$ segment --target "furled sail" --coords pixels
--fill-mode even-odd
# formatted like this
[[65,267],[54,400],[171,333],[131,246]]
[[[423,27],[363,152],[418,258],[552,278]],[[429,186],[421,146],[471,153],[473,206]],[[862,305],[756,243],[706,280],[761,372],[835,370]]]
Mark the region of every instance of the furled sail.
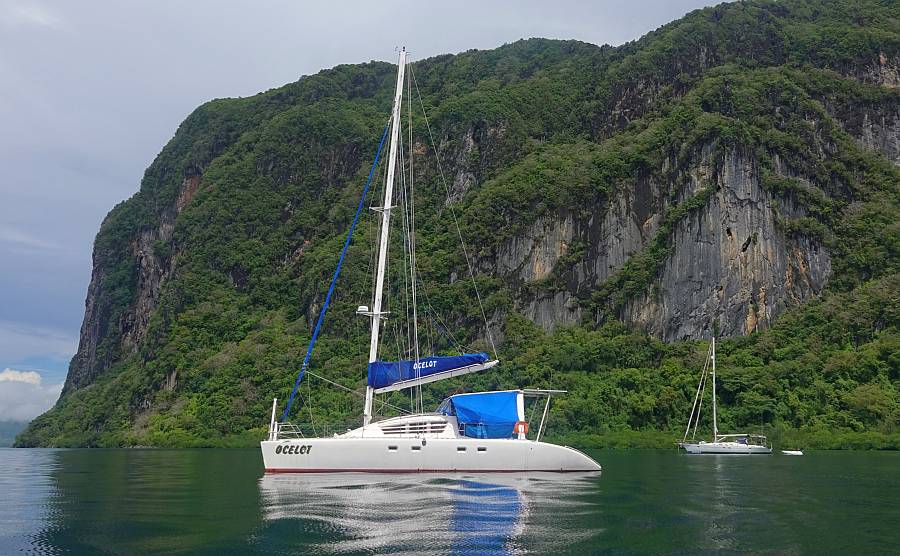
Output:
[[488,369],[497,364],[498,360],[489,360],[487,353],[475,353],[456,356],[436,356],[424,357],[416,361],[407,360],[390,362],[376,361],[369,364],[368,371],[368,385],[375,389],[376,393],[393,391],[448,378]]

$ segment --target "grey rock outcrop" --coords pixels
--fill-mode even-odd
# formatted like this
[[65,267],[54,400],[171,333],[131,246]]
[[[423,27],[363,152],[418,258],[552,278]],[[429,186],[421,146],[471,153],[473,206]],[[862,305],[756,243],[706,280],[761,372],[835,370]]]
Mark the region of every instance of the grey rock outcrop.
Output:
[[[78,351],[72,360],[64,387],[65,393],[91,383],[95,377],[117,360],[135,353],[146,334],[152,312],[156,307],[164,284],[174,268],[175,260],[171,253],[164,256],[156,251],[159,244],[167,244],[171,240],[176,217],[191,201],[199,188],[201,179],[200,175],[191,175],[184,178],[174,202],[160,211],[158,225],[154,228],[145,229],[129,242],[130,260],[126,262],[132,269],[136,284],[134,297],[127,310],[118,315],[110,314],[108,308],[101,307],[103,296],[110,288],[108,283],[110,263],[105,252],[94,248],[92,274],[85,302],[85,315],[80,332]],[[118,331],[116,345],[103,344],[110,327]]]
[[891,88],[900,88],[900,57],[890,56],[883,52],[881,52],[876,60],[863,69],[861,79],[864,82],[872,83]]
[[777,226],[777,213],[802,216],[803,210],[775,197],[761,186],[757,168],[753,160],[733,150],[725,156],[715,182],[716,190],[704,208],[679,222],[674,232],[673,247],[650,291],[628,303],[621,316],[666,340],[711,336],[716,323],[722,335],[747,334],[768,326],[772,319],[786,309],[821,293],[831,273],[831,260],[826,250],[808,237],[789,237]]
[[[619,271],[632,256],[647,247],[659,229],[667,204],[682,202],[706,188],[714,189],[703,207],[676,223],[670,236],[671,250],[648,289],[621,307],[619,317],[665,340],[708,337],[716,324],[724,335],[746,334],[767,327],[775,317],[788,308],[820,294],[832,272],[829,252],[815,240],[783,231],[778,220],[805,217],[805,209],[763,188],[753,156],[737,148],[724,153],[707,144],[675,179],[683,185],[670,197],[667,188],[649,178],[640,179],[631,187],[620,187],[603,211],[580,220],[569,211],[542,217],[518,236],[508,240],[496,255],[494,271],[520,290],[516,309],[546,330],[587,319],[586,308],[592,292]],[[775,170],[789,173],[776,156]],[[799,176],[791,176],[812,189],[813,185]],[[581,251],[573,256],[573,245]]]
[[513,272],[517,278],[525,282],[533,282],[547,278],[553,270],[560,257],[566,253],[573,239],[575,232],[574,220],[571,214],[542,218],[532,224],[524,235],[512,238],[500,252],[497,259],[497,272],[504,274]]
[[896,165],[900,165],[900,113],[896,112],[892,113],[865,112],[859,129],[858,138],[865,148],[881,153]]

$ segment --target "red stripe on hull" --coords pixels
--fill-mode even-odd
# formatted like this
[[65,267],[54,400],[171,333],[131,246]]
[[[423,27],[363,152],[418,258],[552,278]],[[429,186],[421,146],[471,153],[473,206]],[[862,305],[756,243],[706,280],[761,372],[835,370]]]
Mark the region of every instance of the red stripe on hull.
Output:
[[559,469],[541,470],[537,469],[531,470],[507,470],[463,469],[442,470],[434,469],[301,469],[279,468],[267,468],[264,472],[273,474],[296,473],[527,473],[531,472],[550,473],[597,473],[601,470],[565,470]]

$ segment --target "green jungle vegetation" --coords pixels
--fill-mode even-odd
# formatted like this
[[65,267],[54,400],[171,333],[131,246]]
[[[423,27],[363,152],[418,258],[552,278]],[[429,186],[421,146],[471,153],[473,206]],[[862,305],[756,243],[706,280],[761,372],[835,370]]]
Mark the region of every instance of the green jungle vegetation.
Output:
[[[498,338],[501,366],[490,372],[428,386],[422,392],[426,409],[456,391],[524,387],[568,389],[569,394],[553,401],[548,439],[586,446],[667,447],[681,437],[707,349],[706,341],[662,342],[622,323],[618,317],[625,302],[648,291],[670,251],[676,223],[707,205],[711,186],[682,199],[683,178],[705,148],[721,155],[737,150],[756,159],[765,188],[805,209],[805,217],[778,216],[784,235],[821,243],[832,256],[833,276],[821,297],[785,312],[769,329],[744,337],[724,339],[719,345],[720,429],[767,433],[782,447],[900,449],[900,170],[880,153],[864,149],[852,133],[862,114],[898,114],[900,91],[872,83],[867,74],[882,59],[900,58],[900,4],[887,1],[754,0],[701,9],[619,48],[531,38],[498,48],[421,60],[412,66],[439,150],[435,153],[423,118],[415,115],[411,131],[417,156],[416,201],[417,249],[422,292],[420,325],[428,349],[440,353],[490,348],[452,219],[457,218],[477,270],[475,279]],[[340,66],[250,98],[214,100],[192,112],[146,172],[139,193],[111,210],[95,241],[95,274],[99,268],[97,352],[90,363],[75,356],[64,395],[53,409],[37,419],[16,439],[19,446],[252,446],[264,436],[273,397],[288,398],[389,111],[396,67],[374,63]],[[539,218],[570,210],[578,219],[602,212],[618,190],[634,187],[640,178],[667,184],[670,196],[658,233],[610,279],[579,299],[590,318],[547,334],[516,311],[516,301],[565,289],[585,250],[576,244],[543,281],[520,284],[490,272],[498,252]],[[361,220],[310,370],[359,393],[364,387],[369,323],[353,312],[370,298],[375,219]],[[151,260],[170,272],[136,350],[122,347],[138,295],[140,266],[134,255],[134,239],[157,228],[190,177],[201,179],[198,193],[176,218],[173,237],[153,243]],[[292,420],[320,433],[359,423],[360,398],[308,375]],[[403,311],[402,242],[399,232],[391,241],[390,296],[394,311]],[[477,184],[449,209],[435,154],[452,182],[458,172],[469,173]],[[387,326],[382,353],[402,352],[405,332],[399,319]],[[394,393],[383,402],[408,408],[409,393]],[[377,179],[366,206],[379,205]]]

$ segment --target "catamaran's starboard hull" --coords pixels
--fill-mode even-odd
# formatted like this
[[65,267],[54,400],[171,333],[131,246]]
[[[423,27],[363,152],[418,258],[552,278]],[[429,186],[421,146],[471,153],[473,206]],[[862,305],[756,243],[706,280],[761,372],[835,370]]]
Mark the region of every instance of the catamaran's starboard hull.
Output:
[[701,442],[696,444],[686,443],[681,446],[689,454],[735,454],[746,455],[761,454],[759,455],[771,454],[772,449],[765,446],[750,444],[744,444],[736,442],[717,442],[711,443]]
[[396,438],[337,438],[288,439],[260,442],[266,473],[357,473],[361,472],[386,473],[522,472],[598,472],[602,467],[590,457],[575,449],[541,442],[513,439],[480,439],[468,438],[446,439]]

